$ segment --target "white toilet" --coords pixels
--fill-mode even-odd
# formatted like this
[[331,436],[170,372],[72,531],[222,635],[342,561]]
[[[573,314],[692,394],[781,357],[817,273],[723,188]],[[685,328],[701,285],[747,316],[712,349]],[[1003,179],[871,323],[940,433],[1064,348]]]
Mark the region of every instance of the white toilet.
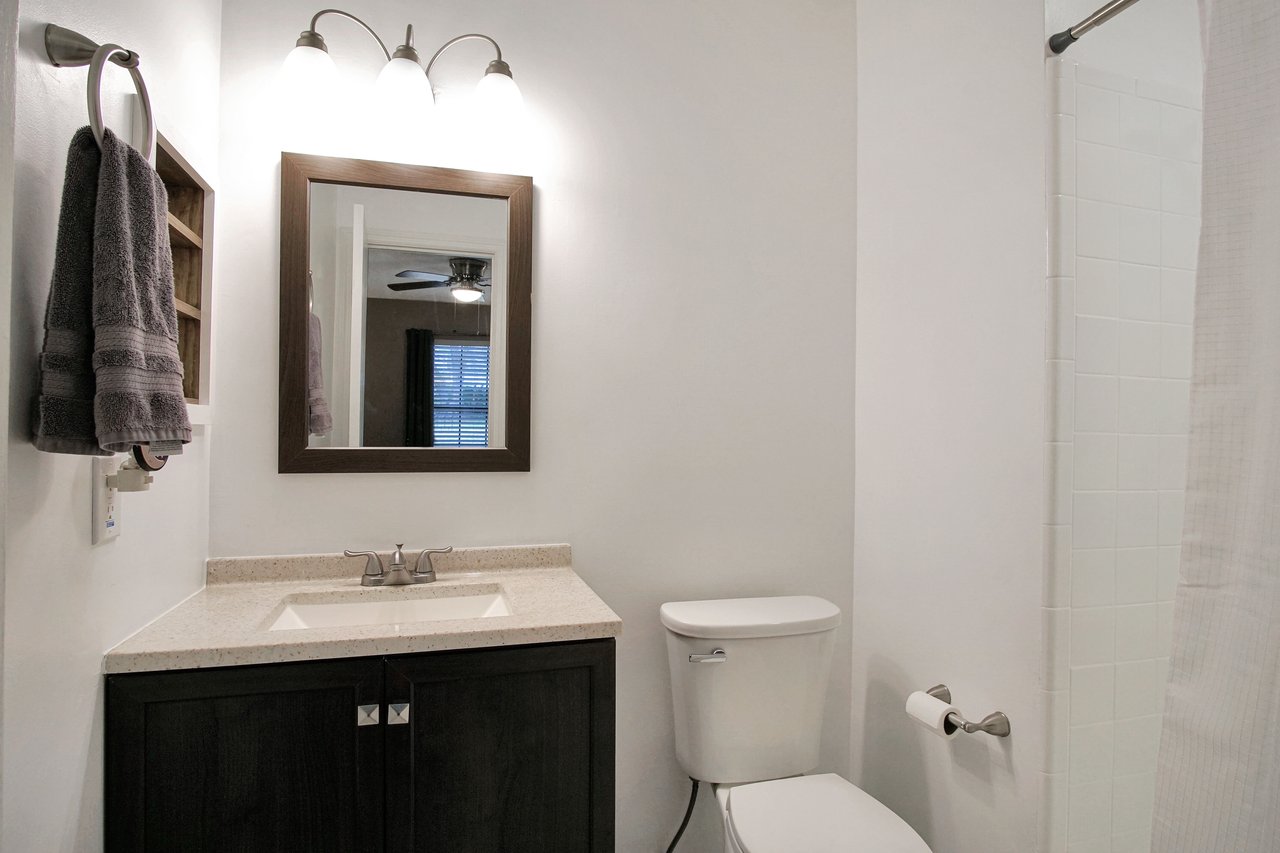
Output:
[[677,758],[689,777],[713,783],[725,824],[726,853],[930,853],[927,845],[901,818],[861,789],[835,774],[802,776],[819,763],[820,731],[835,632],[842,618],[838,606],[811,595],[665,603],[660,612],[665,627],[672,680]]

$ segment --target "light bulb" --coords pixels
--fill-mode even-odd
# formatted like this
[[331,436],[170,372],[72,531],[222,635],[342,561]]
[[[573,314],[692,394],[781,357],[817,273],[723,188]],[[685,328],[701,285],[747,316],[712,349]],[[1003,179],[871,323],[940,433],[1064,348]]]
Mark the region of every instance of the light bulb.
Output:
[[384,110],[396,113],[399,117],[422,116],[435,104],[430,84],[421,65],[409,58],[398,57],[390,60],[379,73],[375,85],[377,96]]
[[333,60],[326,51],[316,47],[300,45],[294,48],[287,56],[280,71],[279,80],[289,97],[313,97],[329,93],[336,80],[337,73]]
[[457,301],[465,303],[471,303],[479,301],[483,296],[482,290],[475,285],[466,283],[453,286],[451,289],[452,297]]
[[496,71],[487,71],[478,84],[475,91],[477,101],[484,112],[495,117],[513,117],[519,115],[523,108],[523,100],[520,90],[510,75]]

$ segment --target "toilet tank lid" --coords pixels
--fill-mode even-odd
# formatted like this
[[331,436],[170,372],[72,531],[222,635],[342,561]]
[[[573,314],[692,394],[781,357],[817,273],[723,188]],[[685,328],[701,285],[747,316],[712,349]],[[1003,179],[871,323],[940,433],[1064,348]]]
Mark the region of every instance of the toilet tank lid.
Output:
[[659,610],[663,625],[674,633],[696,638],[725,639],[772,637],[822,632],[837,627],[842,619],[840,609],[830,601],[814,596],[784,596],[675,602],[664,603]]

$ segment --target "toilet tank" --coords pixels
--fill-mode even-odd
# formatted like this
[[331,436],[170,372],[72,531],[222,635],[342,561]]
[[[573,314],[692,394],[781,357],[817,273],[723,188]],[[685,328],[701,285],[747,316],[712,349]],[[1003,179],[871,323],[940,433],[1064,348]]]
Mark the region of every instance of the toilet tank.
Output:
[[[790,596],[663,603],[659,614],[666,629],[671,677],[677,759],[691,778],[718,783],[752,782],[800,774],[813,769],[819,762],[820,732],[836,628],[840,625],[841,611],[833,603],[813,596]],[[707,662],[690,662],[690,656],[708,656],[717,650],[724,651]]]

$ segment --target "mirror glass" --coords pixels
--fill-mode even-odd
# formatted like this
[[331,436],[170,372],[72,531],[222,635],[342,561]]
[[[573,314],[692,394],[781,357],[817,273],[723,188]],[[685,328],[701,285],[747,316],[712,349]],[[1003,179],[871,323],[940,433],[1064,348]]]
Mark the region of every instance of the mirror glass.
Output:
[[508,199],[313,182],[308,205],[309,343],[307,431],[309,448],[505,448],[508,278]]
[[530,177],[285,152],[281,157],[280,234],[279,472],[283,473],[530,471],[530,386],[533,183]]

